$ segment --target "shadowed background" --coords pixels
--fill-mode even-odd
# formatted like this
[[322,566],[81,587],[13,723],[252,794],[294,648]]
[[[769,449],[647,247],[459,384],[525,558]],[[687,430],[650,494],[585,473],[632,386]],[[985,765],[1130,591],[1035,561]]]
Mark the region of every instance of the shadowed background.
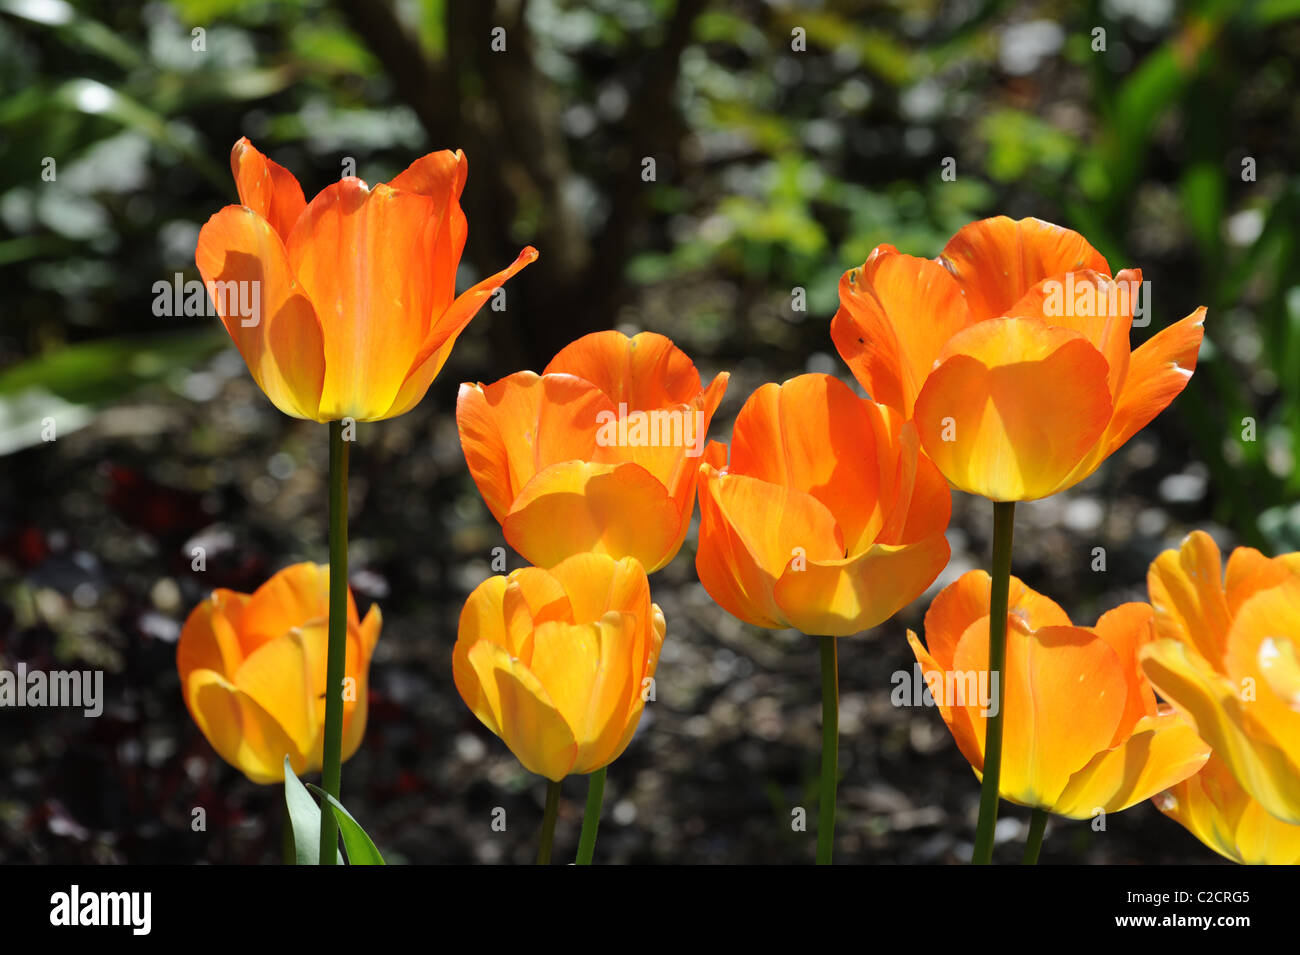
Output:
[[[393,862],[530,861],[545,789],[472,717],[451,684],[451,654],[459,608],[503,541],[463,464],[452,413],[458,384],[542,367],[564,343],[599,328],[669,334],[706,375],[733,373],[711,436],[726,440],[734,414],[755,386],[811,370],[849,377],[829,338],[838,278],[882,241],[930,257],[961,224],[984,215],[1039,216],[1082,231],[1116,268],[1138,266],[1151,281],[1150,327],[1134,330],[1134,345],[1202,303],[1210,308],[1199,368],[1184,395],[1089,480],[1063,496],[1018,508],[1014,572],[1086,624],[1120,601],[1144,597],[1146,564],[1193,526],[1274,552],[1300,548],[1294,453],[1300,433],[1300,137],[1296,136],[1300,1],[1111,0],[1105,3],[452,0],[175,0],[141,4],[0,0],[0,668],[105,669],[105,713],[0,709],[0,862],[253,862],[279,859],[278,789],[254,786],[217,758],[185,713],[175,669],[175,642],[188,610],[218,585],[248,591],[293,560],[326,560],[326,428],[281,416],[257,389],[216,318],[154,315],[154,282],[198,278],[192,255],[201,223],[236,197],[227,154],[241,134],[298,176],[309,199],[354,161],[357,176],[383,182],[430,149],[463,148],[469,159],[462,289],[535,244],[542,257],[507,285],[507,308],[478,315],[423,403],[406,417],[358,428],[351,477],[352,583],[362,609],[378,600],[386,620],[372,666],[370,720],[364,747],[344,768],[343,800]],[[820,710],[815,640],[743,626],[713,604],[694,578],[694,531],[679,557],[651,580],[669,624],[656,690],[635,742],[610,771],[597,862],[810,862],[814,853]],[[904,631],[917,627],[934,589],[889,623],[840,643],[842,740],[838,862],[949,862],[969,857],[979,786],[934,709],[892,707],[890,675],[913,665]],[[1109,819],[1106,832],[1059,819],[1048,830],[1044,862],[1213,862],[1217,857],[1146,803]],[[955,494],[948,580],[988,561],[991,505]],[[563,861],[575,847],[585,784],[567,781],[555,849]],[[1003,804],[999,859],[1018,859],[1028,811]],[[809,832],[791,831],[793,808],[807,807]],[[506,809],[507,831],[491,831],[493,807]],[[206,549],[206,571],[191,569],[193,547]]]

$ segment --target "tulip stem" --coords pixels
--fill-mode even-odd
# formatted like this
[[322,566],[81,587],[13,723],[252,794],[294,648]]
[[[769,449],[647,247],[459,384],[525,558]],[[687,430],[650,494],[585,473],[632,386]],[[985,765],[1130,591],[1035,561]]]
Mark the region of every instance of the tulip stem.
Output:
[[1045,809],[1036,808],[1032,811],[1029,829],[1023,861],[1024,865],[1036,865],[1043,841],[1046,826],[1049,814]]
[[549,865],[551,857],[561,789],[561,782],[548,780],[547,796],[543,820],[539,840],[539,845],[537,861],[537,865]]
[[[346,657],[348,573],[347,564],[348,535],[347,518],[347,490],[349,443],[343,438],[342,421],[330,421],[329,426],[329,589],[328,641],[323,750],[323,789],[336,799],[340,799],[345,666]],[[337,860],[337,823],[334,813],[322,807],[319,864],[332,866]]]
[[828,865],[832,863],[838,770],[838,708],[837,638],[832,636],[820,636],[822,686],[822,762],[817,854],[816,861],[818,865]]
[[992,693],[994,710],[987,720],[980,805],[972,864],[986,865],[992,862],[993,843],[998,807],[1004,719],[1006,632],[1015,502],[994,502],[993,567],[991,588],[988,656],[988,670]]
[[579,865],[590,865],[593,858],[603,799],[607,767],[603,767],[589,775],[589,786],[576,862]]

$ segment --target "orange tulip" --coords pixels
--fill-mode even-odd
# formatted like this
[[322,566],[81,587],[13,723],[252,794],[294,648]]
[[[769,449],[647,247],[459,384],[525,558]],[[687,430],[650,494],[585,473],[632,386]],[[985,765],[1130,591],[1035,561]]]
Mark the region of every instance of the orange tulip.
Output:
[[1223,568],[1219,549],[1210,536],[1198,530],[1186,537],[1179,550],[1164,551],[1151,565],[1147,580],[1159,638],[1143,650],[1143,668],[1160,693],[1189,718],[1248,795],[1283,823],[1300,824],[1300,552],[1271,559],[1251,548],[1236,548]]
[[502,739],[527,770],[557,782],[570,773],[585,774],[601,769],[622,754],[636,730],[656,667],[666,628],[660,608],[651,602],[646,572],[636,560],[589,553],[571,556],[548,571],[533,566],[488,579],[471,593],[462,612],[453,658],[454,680],[462,698],[483,724]]
[[665,336],[644,331],[631,339],[615,330],[589,334],[565,347],[539,376],[529,371],[513,374],[491,385],[462,384],[457,405],[457,424],[469,471],[511,546],[533,564],[546,567],[582,551],[637,558],[651,573],[667,564],[681,548],[694,508],[699,461],[722,461],[726,452],[716,443],[705,444],[707,429],[723,395],[729,375],[721,372],[705,389],[693,362]]
[[495,289],[538,256],[532,247],[525,248],[513,264],[455,297],[455,276],[468,231],[459,203],[468,168],[463,152],[440,151],[423,156],[390,183],[372,187],[352,176],[326,187],[308,204],[295,177],[242,139],[232,149],[232,167],[242,205],[227,206],[210,218],[199,234],[196,262],[219,314],[259,386],[280,410],[295,417],[327,422],[348,417],[363,422],[405,414],[420,401],[447,359],[458,336]]
[[[1123,810],[1192,775],[1205,763],[1210,749],[1178,714],[1159,704],[1137,661],[1140,648],[1153,637],[1153,611],[1147,604],[1127,603],[1103,614],[1094,628],[1073,626],[1060,606],[1010,577],[1004,697],[1005,710],[1000,795],[1012,802],[1074,818]],[[908,638],[936,704],[963,755],[981,776],[989,704],[997,698],[988,678],[988,644],[991,579],[985,572],[971,570],[937,595],[925,618],[926,648],[910,630]]]
[[924,450],[956,488],[997,501],[1031,500],[1051,495],[1081,481],[1181,393],[1195,367],[1206,310],[1202,307],[1130,353],[1129,334],[1141,284],[1140,270],[1125,270],[1113,277],[1105,259],[1078,233],[1038,220],[997,217],[963,226],[936,261],[902,254],[889,244],[876,247],[862,266],[845,273],[840,284],[840,306],[830,328],[837,348],[867,393],[915,421]]
[[[328,634],[328,566],[303,562],[281,570],[250,595],[219,589],[192,611],[182,629],[176,658],[184,697],[192,718],[218,754],[256,783],[282,782],[286,754],[296,775],[321,769]],[[378,606],[374,604],[362,621],[349,592],[343,727],[343,759],[349,758],[360,744],[366,726],[369,664],[382,622]]]
[[1154,797],[1153,802],[1162,812],[1182,825],[1212,850],[1235,862],[1251,865],[1300,865],[1300,825],[1287,823],[1270,814],[1240,786],[1228,765],[1216,754],[1212,754],[1201,771]]
[[890,408],[858,397],[847,385],[828,375],[809,374],[759,388],[745,403],[735,422],[729,467],[701,464],[701,522],[696,563],[699,580],[715,601],[737,618],[765,628],[793,627],[812,635],[844,636],[878,625],[922,593],[944,567],[951,552],[944,535],[952,509],[949,488],[933,464],[920,453],[914,428]]

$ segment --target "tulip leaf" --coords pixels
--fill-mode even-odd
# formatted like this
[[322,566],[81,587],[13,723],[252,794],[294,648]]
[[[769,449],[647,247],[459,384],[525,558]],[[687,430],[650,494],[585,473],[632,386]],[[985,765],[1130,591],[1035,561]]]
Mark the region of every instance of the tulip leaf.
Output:
[[[292,830],[296,865],[316,865],[319,861],[320,833],[320,809],[306,788],[296,776],[291,767],[287,754],[284,762],[285,798]],[[339,863],[343,861],[340,852]]]
[[336,818],[346,851],[349,865],[386,865],[376,845],[339,801],[316,785],[308,784],[308,788],[322,799],[329,807]]

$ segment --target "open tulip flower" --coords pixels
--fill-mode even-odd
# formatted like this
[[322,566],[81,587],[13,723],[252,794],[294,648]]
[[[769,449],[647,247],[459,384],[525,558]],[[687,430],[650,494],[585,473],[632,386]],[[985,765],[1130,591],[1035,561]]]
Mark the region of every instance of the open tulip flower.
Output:
[[1214,752],[1199,772],[1154,797],[1153,802],[1165,814],[1182,825],[1211,849],[1234,862],[1250,865],[1300,865],[1300,825],[1284,822],[1268,812],[1242,788],[1229,766]]
[[665,620],[658,606],[652,603],[646,573],[637,560],[590,553],[570,557],[548,570],[530,567],[487,579],[471,593],[462,612],[453,657],[454,681],[463,699],[482,723],[504,741],[525,768],[556,783],[569,774],[590,774],[613,762],[629,744],[641,717],[647,687],[655,672],[665,632]]
[[511,546],[531,563],[545,568],[582,551],[637,558],[650,573],[666,565],[678,553],[692,518],[700,460],[721,463],[726,453],[719,444],[706,442],[707,429],[726,388],[728,373],[719,373],[705,389],[693,362],[666,337],[646,331],[630,338],[615,330],[590,334],[566,346],[539,376],[529,370],[513,374],[491,385],[462,384],[457,402],[457,424],[469,471]]
[[[1005,730],[1000,796],[1018,804],[1074,818],[1123,810],[1196,773],[1208,758],[1209,748],[1183,718],[1167,706],[1160,706],[1139,664],[1139,650],[1154,636],[1152,607],[1141,603],[1126,603],[1102,615],[1095,627],[1074,626],[1059,605],[1010,578],[1005,699]],[[984,760],[986,709],[994,696],[987,685],[990,576],[971,570],[937,595],[925,618],[925,647],[910,630],[908,638],[937,706],[963,755],[980,775]]]
[[1143,649],[1143,668],[1159,692],[1188,718],[1246,793],[1280,821],[1300,825],[1300,553],[1270,559],[1251,548],[1236,548],[1223,568],[1219,549],[1209,535],[1197,530],[1187,537],[1178,550],[1166,550],[1150,565],[1148,584],[1158,638]]
[[837,349],[869,395],[916,422],[923,449],[955,487],[999,502],[1039,499],[1079,483],[1173,400],[1192,375],[1203,335],[1204,307],[1157,334],[1130,354],[1129,333],[1142,282],[1139,270],[1125,270],[1113,276],[1105,259],[1078,233],[1035,219],[997,217],[967,224],[950,240],[936,261],[902,254],[889,244],[876,247],[862,266],[846,272],[840,283],[840,307],[830,327]]
[[[178,643],[177,662],[184,698],[193,720],[219,755],[255,783],[283,782],[286,754],[296,775],[321,769],[325,702],[329,568],[305,562],[280,571],[250,595],[219,588],[191,612],[184,625]],[[350,757],[360,744],[366,726],[369,664],[381,627],[380,609],[375,604],[361,621],[349,591],[345,685],[343,692],[343,759]]]
[[211,217],[199,234],[196,263],[221,317],[259,386],[279,409],[291,416],[319,421],[387,419],[407,412],[421,400],[446,360],[457,337],[496,288],[537,257],[535,249],[525,247],[513,264],[456,297],[455,277],[467,234],[467,221],[458,202],[468,173],[464,154],[442,150],[422,157],[389,183],[372,186],[350,176],[325,188],[308,204],[294,175],[259,152],[243,137],[233,148],[231,162],[241,204],[227,206]]
[[945,535],[951,511],[950,489],[934,465],[920,452],[914,428],[891,408],[861,398],[836,377],[809,373],[778,384],[765,384],[751,395],[735,420],[729,465],[721,469],[710,463],[701,464],[701,520],[696,565],[700,582],[717,603],[739,619],[766,628],[792,627],[813,635],[846,636],[878,625],[921,594],[938,575],[951,554]]

